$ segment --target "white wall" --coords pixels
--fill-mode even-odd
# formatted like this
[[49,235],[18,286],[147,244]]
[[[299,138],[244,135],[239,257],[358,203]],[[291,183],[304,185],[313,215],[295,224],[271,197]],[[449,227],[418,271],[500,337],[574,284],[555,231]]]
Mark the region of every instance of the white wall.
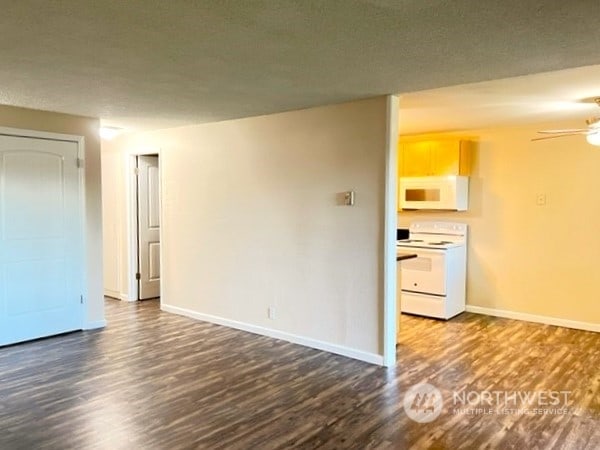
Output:
[[[356,352],[359,358],[375,360],[383,351],[383,248],[386,136],[386,97],[259,117],[124,136],[103,147],[105,169],[117,174],[126,154],[160,146],[163,193],[162,254],[162,303],[213,320],[224,320],[277,331],[288,337],[295,336]],[[118,209],[120,215],[104,222],[107,241],[125,243],[125,209],[106,196],[105,210]],[[106,268],[112,289],[120,275],[122,294],[127,295],[124,274],[118,275],[119,268],[107,259]],[[337,194],[347,190],[356,190],[356,206],[340,206]],[[266,318],[269,305],[276,306],[277,317],[274,321]],[[121,272],[126,271],[125,254],[121,243]],[[119,180],[115,185],[122,193],[126,186]],[[120,231],[120,237],[115,236],[115,225]]]
[[99,123],[98,119],[0,105],[0,126],[81,136],[85,137],[85,186],[86,194],[85,201],[86,279],[86,313],[87,327],[98,327],[104,325],[104,303],[102,293],[102,234],[100,142],[98,134]]
[[102,157],[102,192],[103,214],[103,225],[104,233],[108,238],[104,239],[103,244],[104,266],[104,294],[114,298],[121,298],[121,279],[122,275],[120,251],[121,251],[120,212],[123,207],[122,203],[124,199],[121,194],[123,173],[121,161],[122,157],[117,153],[103,152]]
[[[433,219],[453,220],[467,222],[470,227],[468,265],[467,304],[473,306],[574,321],[590,329],[597,329],[589,324],[600,324],[600,278],[598,272],[600,261],[600,148],[591,146],[580,136],[534,142],[530,141],[540,129],[578,128],[582,123],[569,121],[497,129],[469,130],[461,135],[478,136],[480,142],[470,183],[470,207],[468,212],[403,212],[398,215],[399,225],[408,225],[412,220]],[[547,206],[536,206],[537,193],[547,194]]]

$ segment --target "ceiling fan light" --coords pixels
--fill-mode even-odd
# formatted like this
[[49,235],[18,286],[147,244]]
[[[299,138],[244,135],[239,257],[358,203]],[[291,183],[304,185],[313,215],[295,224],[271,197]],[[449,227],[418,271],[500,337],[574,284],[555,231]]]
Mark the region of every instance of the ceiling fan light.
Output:
[[587,134],[586,139],[589,144],[596,146],[600,146],[600,131],[598,131]]

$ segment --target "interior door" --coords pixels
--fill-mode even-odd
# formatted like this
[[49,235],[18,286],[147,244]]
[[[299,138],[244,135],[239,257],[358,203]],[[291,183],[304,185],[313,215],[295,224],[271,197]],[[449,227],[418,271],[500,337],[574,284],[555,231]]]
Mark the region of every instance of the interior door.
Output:
[[82,328],[82,271],[83,264],[82,229],[78,159],[78,145],[74,142],[69,142],[18,137],[0,136],[0,346],[75,330]]
[[138,213],[139,283],[139,300],[160,297],[160,217],[159,162],[158,156],[138,156]]

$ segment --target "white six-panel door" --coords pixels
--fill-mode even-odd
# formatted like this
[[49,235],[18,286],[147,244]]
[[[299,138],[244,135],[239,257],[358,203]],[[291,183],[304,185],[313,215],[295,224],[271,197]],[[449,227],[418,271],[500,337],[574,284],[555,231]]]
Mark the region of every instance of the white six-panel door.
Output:
[[77,166],[78,146],[76,142],[70,142],[18,137],[0,136],[0,345],[4,345],[75,330],[82,328],[82,280],[83,254],[81,244],[82,235],[79,171]]
[[160,211],[159,176],[159,160],[157,156],[138,156],[138,234],[139,256],[139,271],[140,275],[139,288],[139,300],[160,297]]

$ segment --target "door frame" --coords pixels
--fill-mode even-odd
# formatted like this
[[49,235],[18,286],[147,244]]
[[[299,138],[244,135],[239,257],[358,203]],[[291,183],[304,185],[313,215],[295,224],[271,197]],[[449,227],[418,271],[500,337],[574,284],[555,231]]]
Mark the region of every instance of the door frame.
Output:
[[399,97],[394,95],[388,95],[386,99],[386,141],[385,170],[385,192],[383,238],[383,334],[382,338],[383,356],[383,365],[390,368],[396,364],[397,320],[398,309],[397,304],[397,271],[396,250],[396,238],[398,214],[397,203],[398,167],[399,109]]
[[75,243],[78,247],[80,265],[79,276],[79,290],[83,296],[82,301],[82,306],[80,310],[80,322],[82,330],[96,328],[95,324],[88,323],[86,319],[86,313],[89,308],[88,299],[89,295],[87,283],[88,273],[89,269],[87,259],[88,252],[86,238],[87,223],[86,212],[85,155],[85,140],[84,136],[17,128],[7,127],[0,127],[0,135],[4,136],[57,141],[71,142],[77,144],[78,172],[78,199],[79,206],[78,223],[78,235],[74,237]]
[[163,291],[163,226],[164,222],[163,203],[163,161],[160,148],[146,148],[140,150],[132,151],[126,155],[125,173],[126,177],[126,208],[127,212],[126,217],[127,241],[127,282],[129,295],[125,296],[121,296],[121,300],[134,302],[139,300],[139,283],[136,278],[136,274],[139,270],[138,263],[138,217],[137,178],[135,169],[137,168],[137,157],[147,155],[158,155],[159,161],[159,194],[160,216],[160,229],[159,234],[161,246],[160,257],[160,301],[162,305]]

